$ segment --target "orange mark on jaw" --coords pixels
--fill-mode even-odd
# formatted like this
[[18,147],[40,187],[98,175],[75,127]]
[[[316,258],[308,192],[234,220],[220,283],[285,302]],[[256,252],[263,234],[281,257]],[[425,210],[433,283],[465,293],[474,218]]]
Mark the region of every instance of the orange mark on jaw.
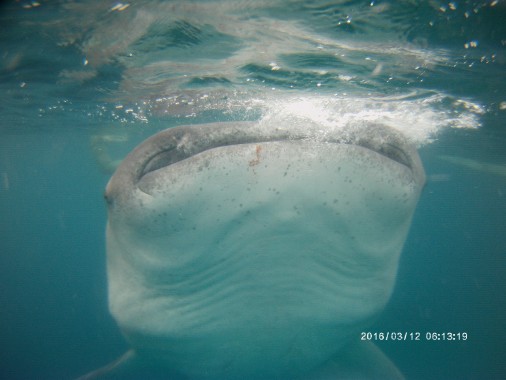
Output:
[[250,161],[249,162],[249,166],[252,167],[258,165],[260,162],[260,155],[261,149],[262,149],[260,145],[258,145],[257,144],[255,154],[256,152],[256,158]]

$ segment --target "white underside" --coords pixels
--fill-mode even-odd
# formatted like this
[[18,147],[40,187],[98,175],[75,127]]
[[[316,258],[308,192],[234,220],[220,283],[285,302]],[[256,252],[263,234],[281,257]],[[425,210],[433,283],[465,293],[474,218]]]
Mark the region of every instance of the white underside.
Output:
[[133,205],[124,212],[110,215],[107,236],[110,310],[134,348],[156,357],[168,367],[196,379],[280,377],[307,373],[322,365],[348,343],[358,339],[360,330],[367,326],[389,299],[395,280],[398,260],[418,197],[409,169],[369,150],[351,145],[301,141],[239,145],[210,150],[166,168],[148,174],[140,181]]

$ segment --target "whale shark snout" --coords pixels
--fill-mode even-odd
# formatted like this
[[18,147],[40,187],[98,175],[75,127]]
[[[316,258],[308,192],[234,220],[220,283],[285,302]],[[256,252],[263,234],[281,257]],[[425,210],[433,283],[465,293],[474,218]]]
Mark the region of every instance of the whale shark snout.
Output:
[[108,204],[107,249],[110,311],[137,354],[172,372],[192,379],[263,378],[309,378],[333,359],[340,376],[348,374],[343,352],[363,352],[359,374],[369,376],[366,367],[389,368],[390,376],[398,375],[393,366],[378,366],[378,357],[356,347],[360,332],[371,324],[388,301],[394,285],[398,261],[425,178],[417,152],[400,133],[378,124],[328,130],[313,125],[287,128],[246,122],[197,125],[167,129],[146,140],[127,156],[108,183],[105,196]]

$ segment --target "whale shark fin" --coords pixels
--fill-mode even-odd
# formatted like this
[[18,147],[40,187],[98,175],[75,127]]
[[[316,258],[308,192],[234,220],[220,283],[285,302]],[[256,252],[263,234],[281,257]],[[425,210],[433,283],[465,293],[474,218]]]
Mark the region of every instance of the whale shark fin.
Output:
[[324,380],[347,379],[378,379],[401,380],[406,379],[403,375],[391,360],[375,345],[371,342],[360,341],[351,344],[340,352],[339,354],[327,362],[322,368],[305,380]]
[[76,380],[136,380],[140,379],[159,380],[183,380],[184,378],[177,374],[172,372],[166,368],[162,368],[156,365],[145,358],[141,358],[133,349],[130,349],[117,359],[106,365],[77,378]]
[[[404,376],[390,359],[373,343],[360,341],[350,345],[316,371],[307,377],[303,377],[299,380],[325,380],[348,379],[376,379],[405,380]],[[167,370],[149,366],[131,349],[114,361],[75,380],[131,380],[143,378],[148,378],[154,380],[160,379],[183,380],[183,377],[173,373],[167,374]]]
[[137,361],[137,356],[134,350],[130,349],[125,353],[117,359],[110,363],[104,366],[77,378],[76,380],[84,380],[107,379],[111,379],[120,378],[122,372],[129,373],[128,368],[135,364]]

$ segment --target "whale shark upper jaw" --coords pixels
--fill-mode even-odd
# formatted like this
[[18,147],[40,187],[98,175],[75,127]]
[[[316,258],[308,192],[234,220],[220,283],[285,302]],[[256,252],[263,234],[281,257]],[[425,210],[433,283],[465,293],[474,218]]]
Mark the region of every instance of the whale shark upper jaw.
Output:
[[391,128],[377,124],[363,124],[354,126],[325,129],[317,125],[291,126],[284,129],[256,122],[225,122],[223,123],[212,123],[171,128],[160,132],[149,138],[132,151],[120,166],[106,188],[105,199],[109,205],[113,205],[117,200],[127,198],[130,191],[136,189],[151,196],[151,185],[146,185],[144,179],[156,177],[157,171],[212,150],[229,147],[239,147],[255,144],[276,143],[310,143],[317,147],[330,144],[341,145],[351,145],[364,148],[364,154],[377,154],[378,159],[385,158],[406,168],[406,171],[420,189],[425,185],[425,175],[416,148],[410,144],[403,134]]
[[256,143],[308,140],[312,141],[316,140],[323,143],[348,144],[360,146],[375,152],[407,167],[411,170],[416,170],[417,166],[416,160],[417,155],[413,147],[396,131],[381,125],[372,125],[351,130],[336,130],[325,133],[315,134],[310,131],[291,131],[275,129],[271,131],[259,130],[249,123],[238,123],[230,130],[230,125],[214,124],[173,128],[163,132],[165,144],[159,145],[159,150],[151,151],[142,163],[136,180],[139,181],[147,174],[208,150],[226,146]]

